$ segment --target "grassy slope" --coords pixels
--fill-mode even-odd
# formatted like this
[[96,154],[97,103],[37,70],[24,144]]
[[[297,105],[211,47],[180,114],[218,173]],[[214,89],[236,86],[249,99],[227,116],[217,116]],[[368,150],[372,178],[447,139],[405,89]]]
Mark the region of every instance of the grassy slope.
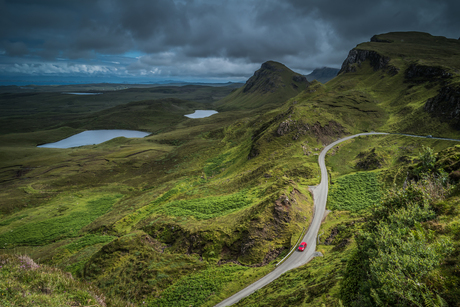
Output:
[[[383,71],[375,72],[365,61],[356,72],[343,74],[325,85],[314,83],[308,89],[278,108],[270,110],[264,105],[259,109],[223,112],[206,119],[178,121],[173,128],[141,140],[116,139],[100,145],[66,150],[41,150],[34,148],[37,138],[44,141],[62,136],[74,130],[63,128],[53,130],[52,137],[42,132],[2,135],[6,143],[2,168],[2,216],[0,220],[0,235],[19,230],[27,219],[39,219],[32,212],[55,215],[49,222],[57,221],[72,213],[59,205],[78,203],[72,210],[88,205],[94,197],[124,195],[103,215],[87,221],[77,234],[67,235],[47,241],[40,246],[19,246],[19,242],[1,242],[17,246],[4,252],[26,252],[41,261],[55,265],[96,282],[103,290],[126,301],[157,300],[151,304],[162,303],[160,295],[171,298],[193,293],[185,302],[211,306],[271,269],[271,265],[259,268],[235,267],[231,263],[250,264],[268,263],[276,256],[281,257],[296,239],[310,218],[312,202],[306,187],[318,182],[317,155],[321,147],[344,134],[381,129],[396,131],[425,132],[435,126],[438,135],[454,136],[459,134],[447,125],[426,117],[420,110],[426,98],[434,96],[439,85],[425,86],[430,83],[406,84],[402,73],[391,77]],[[325,258],[313,260],[325,264],[316,269],[295,287],[300,292],[306,284],[310,290],[308,295],[292,292],[289,279],[297,279],[297,270],[290,273],[283,287],[284,299],[295,297],[291,305],[330,303],[337,302],[338,284],[347,253],[354,245],[344,248],[323,247]],[[379,137],[371,145],[385,160],[384,167],[389,167],[382,177],[385,182],[400,182],[404,171],[404,163],[398,160],[399,156],[414,156],[421,144],[399,136],[384,137]],[[333,179],[353,171],[359,153],[369,150],[366,143],[357,140],[339,147],[337,154],[328,158]],[[120,114],[134,115],[150,103],[143,101],[103,113],[115,119]],[[214,210],[203,210],[195,204],[209,202],[211,208],[230,197],[237,197],[228,214],[222,215]],[[324,232],[359,219],[360,214],[334,213],[332,222]],[[353,227],[335,244],[352,239]],[[251,99],[261,103],[268,98],[257,92]],[[146,120],[145,130],[157,131],[158,126]],[[447,146],[435,140],[424,140],[439,149]],[[409,120],[403,121],[405,107],[410,107]],[[197,282],[205,280],[203,292],[197,290]],[[263,297],[258,297],[257,304],[268,304]],[[416,123],[421,118],[429,125],[425,127]],[[276,294],[269,300],[280,300]],[[229,263],[221,268],[216,263]],[[102,274],[97,267],[107,268]],[[155,293],[158,297],[151,297],[146,293]],[[311,270],[308,265],[303,271]]]
[[74,280],[71,275],[53,267],[42,265],[38,265],[28,256],[17,256],[0,255],[0,301],[3,306],[83,306],[105,306],[115,302],[105,298],[104,294],[101,291],[87,283]]

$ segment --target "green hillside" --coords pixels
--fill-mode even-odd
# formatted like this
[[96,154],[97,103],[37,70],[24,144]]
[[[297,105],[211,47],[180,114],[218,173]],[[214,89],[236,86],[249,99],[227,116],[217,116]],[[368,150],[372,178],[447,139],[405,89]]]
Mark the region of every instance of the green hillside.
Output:
[[[143,88],[122,92],[114,101],[92,96],[77,98],[81,106],[93,106],[85,112],[80,108],[73,113],[57,102],[62,99],[69,105],[70,100],[49,92],[39,93],[54,98],[46,104],[45,96],[40,96],[45,112],[37,112],[37,102],[29,95],[2,96],[0,106],[10,108],[0,131],[0,253],[10,255],[1,259],[0,273],[35,295],[44,287],[52,289],[64,305],[73,303],[62,291],[83,291],[81,295],[87,302],[104,293],[106,306],[212,306],[269,272],[289,251],[312,219],[314,204],[308,187],[319,183],[318,155],[324,146],[343,136],[365,131],[380,131],[460,138],[457,114],[459,73],[457,63],[459,42],[422,33],[407,32],[378,35],[350,51],[338,76],[326,84],[311,82],[277,62],[267,62],[238,90],[215,87]],[[402,300],[401,306],[429,305],[444,301],[451,305],[459,300],[457,182],[460,177],[456,142],[427,138],[414,138],[394,134],[383,136],[361,137],[340,144],[326,157],[331,187],[328,209],[332,210],[321,229],[323,245],[317,247],[324,256],[284,275],[278,280],[240,302],[238,306],[345,306],[386,304],[397,305],[391,298],[402,293],[414,301]],[[117,138],[101,144],[67,149],[36,148],[37,144],[56,141],[83,130],[98,128],[140,129],[152,133],[144,139]],[[28,255],[38,264],[53,267],[58,277],[70,273],[75,283],[62,279],[65,285],[56,286],[34,272],[18,275],[15,254]],[[424,271],[410,275],[391,263],[392,256],[405,265],[418,260]],[[196,109],[217,107],[219,113],[204,119],[190,119],[183,116]],[[398,294],[386,267],[398,276],[401,286],[405,277],[412,284]],[[28,302],[8,292],[8,305]],[[411,195],[400,189],[411,181]],[[8,98],[21,106],[23,111],[8,104]],[[381,247],[399,246],[403,253]],[[95,290],[91,292],[81,285],[90,283]],[[53,300],[45,290],[43,301]],[[391,241],[380,241],[385,233]],[[413,284],[424,285],[420,292]]]

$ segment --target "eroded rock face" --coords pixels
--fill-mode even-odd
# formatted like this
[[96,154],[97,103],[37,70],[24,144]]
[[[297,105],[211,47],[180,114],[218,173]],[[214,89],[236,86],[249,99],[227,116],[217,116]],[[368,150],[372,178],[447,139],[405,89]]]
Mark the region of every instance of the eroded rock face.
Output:
[[424,106],[424,110],[428,112],[434,116],[441,118],[443,120],[455,120],[454,124],[458,130],[460,127],[460,87],[446,86],[441,89],[437,95],[433,97],[428,99]]
[[356,49],[352,49],[349,53],[348,56],[343,63],[339,74],[343,72],[345,73],[350,72],[355,72],[356,68],[353,64],[357,63],[359,67],[364,61],[369,60],[371,65],[375,71],[386,68],[391,58],[383,56],[378,53],[374,51]]
[[282,195],[275,201],[274,214],[273,214],[275,221],[279,224],[285,223],[289,223],[291,220],[290,211],[291,205],[291,201],[288,196],[284,195]]
[[292,80],[295,82],[306,82],[304,83],[308,82],[306,77],[301,75],[296,75],[292,77]]
[[415,79],[419,78],[424,79],[428,79],[431,81],[434,79],[446,79],[452,77],[452,74],[448,72],[440,67],[436,67],[420,65],[416,64],[412,64],[406,69],[405,74],[406,79]]
[[326,145],[331,143],[345,134],[345,128],[338,123],[334,121],[330,121],[327,125],[323,126],[318,122],[314,124],[311,128],[312,132],[316,135],[314,136],[324,144],[322,145]]
[[359,160],[356,164],[356,168],[366,170],[371,170],[381,168],[384,162],[384,158],[379,155],[375,152],[375,148],[373,148],[369,151],[365,152],[361,152],[356,156]]
[[290,133],[292,131],[296,131],[296,132],[292,137],[293,140],[297,140],[301,135],[305,135],[310,128],[308,124],[306,124],[299,120],[293,120],[290,118],[280,123],[274,135],[278,137],[283,136]]

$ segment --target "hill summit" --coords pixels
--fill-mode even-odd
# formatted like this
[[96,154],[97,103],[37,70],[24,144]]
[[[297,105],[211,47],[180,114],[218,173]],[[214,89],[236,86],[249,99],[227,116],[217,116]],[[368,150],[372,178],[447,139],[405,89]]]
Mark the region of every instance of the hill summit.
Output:
[[248,109],[255,108],[269,104],[274,104],[278,105],[295,96],[307,88],[310,84],[304,76],[291,70],[283,64],[273,61],[267,61],[261,65],[260,69],[256,71],[252,77],[248,79],[245,85],[220,101],[216,104],[222,109],[228,109],[239,108]]

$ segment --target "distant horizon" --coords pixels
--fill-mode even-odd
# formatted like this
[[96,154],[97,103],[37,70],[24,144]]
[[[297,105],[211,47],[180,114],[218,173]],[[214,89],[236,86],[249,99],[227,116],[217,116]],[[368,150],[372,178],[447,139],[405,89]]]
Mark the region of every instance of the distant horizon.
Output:
[[74,77],[66,77],[66,78],[54,76],[40,76],[33,78],[4,78],[0,77],[0,86],[34,86],[73,85],[96,84],[139,84],[144,85],[153,84],[151,85],[160,84],[218,84],[239,83],[243,83],[247,80],[238,81],[225,79],[224,80],[206,79],[162,79],[153,80],[146,78],[132,78],[128,79],[124,78],[96,78],[98,77],[90,78],[86,77],[82,78]]
[[[56,75],[48,76],[44,75],[32,76],[25,75],[11,76],[4,76],[0,75],[0,86],[45,86],[60,85],[95,84],[102,84],[106,83],[111,84],[153,84],[173,84],[177,83],[196,84],[216,84],[239,83],[244,83],[253,75],[251,74],[246,77],[211,78],[189,78],[185,77],[181,78],[176,77],[164,78],[157,78],[133,76],[78,76],[63,76]],[[340,69],[340,67],[334,67],[320,66],[302,75],[308,76],[316,70],[325,68],[332,69]]]

